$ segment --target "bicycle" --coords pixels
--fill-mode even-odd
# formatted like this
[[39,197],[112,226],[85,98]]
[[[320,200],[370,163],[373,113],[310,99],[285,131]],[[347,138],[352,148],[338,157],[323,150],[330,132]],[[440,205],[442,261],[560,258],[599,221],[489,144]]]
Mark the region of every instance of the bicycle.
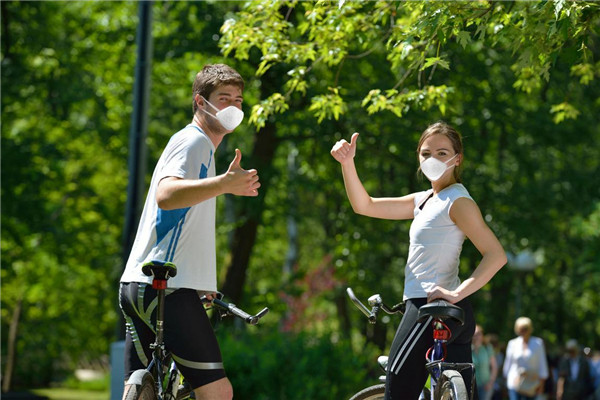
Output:
[[[426,367],[429,373],[431,390],[424,387],[419,399],[444,400],[471,400],[474,392],[474,367],[472,363],[451,363],[445,361],[446,353],[446,345],[451,336],[451,331],[443,321],[450,319],[457,321],[460,325],[464,325],[464,311],[459,307],[444,300],[439,299],[420,307],[418,314],[419,323],[432,318],[434,345],[426,352],[425,357],[427,362]],[[391,308],[384,304],[380,294],[369,296],[368,303],[372,307],[370,311],[355,295],[351,288],[347,288],[347,294],[353,302],[367,317],[371,325],[376,322],[379,311],[383,310],[389,314],[402,314],[405,310],[405,304],[401,303]],[[370,386],[356,393],[350,400],[378,400],[384,398],[385,388],[385,383]],[[471,369],[471,397],[469,398],[464,380],[460,372],[467,369]],[[388,357],[380,356],[377,361],[382,369],[387,372]],[[378,378],[382,382],[386,381],[385,375]]]
[[[159,261],[151,261],[143,265],[142,270],[145,275],[153,277],[152,286],[157,292],[156,338],[150,346],[152,350],[152,358],[146,368],[134,371],[126,383],[124,399],[129,400],[180,400],[193,398],[193,388],[182,379],[181,374],[172,358],[170,352],[166,350],[164,343],[164,307],[167,285],[167,280],[177,274],[176,266],[172,263]],[[221,317],[232,315],[241,319],[251,325],[256,325],[261,318],[268,313],[269,309],[265,308],[255,315],[251,315],[231,304],[221,300],[222,294],[218,293],[216,298],[208,300],[205,295],[202,299],[203,303],[213,305],[219,312]]]

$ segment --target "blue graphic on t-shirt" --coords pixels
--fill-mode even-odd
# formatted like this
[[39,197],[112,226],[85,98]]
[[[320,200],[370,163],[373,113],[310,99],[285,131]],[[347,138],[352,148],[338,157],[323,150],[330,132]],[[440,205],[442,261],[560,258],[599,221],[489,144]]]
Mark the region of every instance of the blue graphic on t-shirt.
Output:
[[[184,224],[186,215],[190,208],[190,207],[172,210],[164,210],[159,208],[157,214],[156,223],[157,245],[162,242],[169,233],[169,232],[174,231],[170,239],[165,262],[166,261],[172,261],[174,257],[175,252]],[[200,171],[199,178],[204,180],[208,175],[208,166],[202,163]],[[213,152],[211,151],[209,161],[209,167],[212,160]]]
[[157,245],[163,241],[169,232],[173,231],[169,244],[165,262],[166,261],[172,261],[173,259],[178,240],[182,230],[186,215],[190,207],[180,209],[168,210],[158,209],[156,223]]

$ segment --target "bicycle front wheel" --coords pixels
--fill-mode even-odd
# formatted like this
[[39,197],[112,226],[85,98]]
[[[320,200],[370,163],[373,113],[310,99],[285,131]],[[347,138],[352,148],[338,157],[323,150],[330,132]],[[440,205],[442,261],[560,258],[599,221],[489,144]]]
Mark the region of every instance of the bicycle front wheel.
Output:
[[437,400],[468,400],[468,393],[462,376],[458,371],[452,370],[445,370],[436,385],[434,398]]
[[364,389],[352,396],[349,400],[380,400],[384,399],[385,389],[385,384],[379,384]]
[[124,391],[124,400],[156,400],[157,398],[154,379],[151,373],[147,371],[136,371],[132,377],[137,379],[131,379],[126,383]]

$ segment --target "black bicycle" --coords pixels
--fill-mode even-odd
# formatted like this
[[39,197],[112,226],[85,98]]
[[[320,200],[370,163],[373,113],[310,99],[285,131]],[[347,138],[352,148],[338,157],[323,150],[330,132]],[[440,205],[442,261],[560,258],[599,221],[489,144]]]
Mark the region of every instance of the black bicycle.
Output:
[[[182,379],[181,374],[164,344],[164,303],[166,295],[167,283],[169,278],[176,276],[177,272],[176,266],[172,263],[159,261],[152,261],[143,265],[142,271],[147,276],[153,276],[152,287],[157,290],[157,300],[156,336],[154,342],[149,346],[152,350],[152,358],[147,367],[133,372],[125,385],[124,399],[129,400],[179,400],[193,398],[193,388]],[[231,315],[239,318],[251,325],[256,325],[261,318],[268,313],[269,309],[265,308],[255,315],[251,315],[231,304],[221,300],[222,294],[218,293],[217,297],[212,300],[202,299],[205,304],[212,304],[222,317]]]
[[[451,318],[462,325],[464,321],[464,312],[461,308],[446,301],[439,299],[420,307],[417,319],[422,322],[432,318],[434,345],[425,353],[426,367],[429,373],[431,390],[424,387],[419,399],[444,400],[470,400],[465,383],[460,371],[470,369],[472,375],[471,400],[474,389],[474,367],[472,363],[450,363],[445,361],[446,355],[446,345],[451,336],[451,331],[444,321]],[[377,315],[381,309],[390,314],[405,313],[405,304],[401,303],[393,307],[389,307],[383,303],[382,297],[378,293],[368,298],[368,304],[373,308],[369,310],[355,295],[351,288],[347,288],[347,294],[356,306],[367,316],[370,323],[374,324],[377,320]],[[381,383],[367,387],[352,396],[350,400],[379,400],[384,399],[385,383]],[[380,355],[378,362],[382,369],[387,373],[388,357]],[[386,375],[379,377],[380,381],[385,382]]]

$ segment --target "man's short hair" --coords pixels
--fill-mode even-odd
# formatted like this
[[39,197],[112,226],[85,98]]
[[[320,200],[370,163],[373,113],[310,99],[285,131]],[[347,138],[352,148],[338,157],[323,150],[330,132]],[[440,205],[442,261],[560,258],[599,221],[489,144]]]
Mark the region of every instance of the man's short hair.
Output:
[[206,99],[208,99],[211,93],[217,88],[224,85],[233,85],[239,87],[243,92],[244,86],[244,81],[240,74],[234,69],[224,64],[211,64],[203,66],[205,67],[199,72],[197,74],[193,84],[193,113],[197,111],[198,106],[194,98],[196,94],[199,94]]

